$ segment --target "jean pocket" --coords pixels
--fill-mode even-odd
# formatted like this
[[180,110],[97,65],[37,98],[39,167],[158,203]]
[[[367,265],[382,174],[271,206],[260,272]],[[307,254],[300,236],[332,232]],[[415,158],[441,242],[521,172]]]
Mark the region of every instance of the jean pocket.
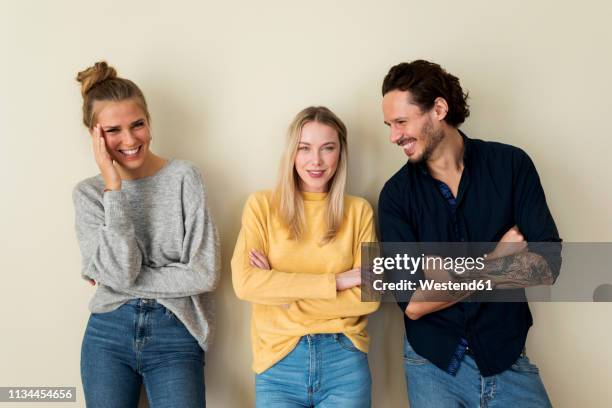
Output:
[[538,367],[530,362],[526,355],[522,355],[512,364],[511,369],[517,372],[530,373],[535,374],[539,374],[539,370]]
[[362,353],[362,351],[358,349],[348,337],[343,334],[337,334],[335,338],[337,343],[339,344],[342,349],[353,352],[357,352]]

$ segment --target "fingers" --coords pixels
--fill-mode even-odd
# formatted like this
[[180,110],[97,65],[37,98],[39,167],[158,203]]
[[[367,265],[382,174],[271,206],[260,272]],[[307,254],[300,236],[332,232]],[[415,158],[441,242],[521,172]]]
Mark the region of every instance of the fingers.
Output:
[[341,273],[338,274],[341,275],[345,277],[353,277],[361,274],[361,267],[357,267],[352,269],[351,269]]
[[353,287],[360,286],[361,284],[361,277],[360,268],[355,268],[350,270],[340,273],[336,275],[336,285],[338,291],[349,289]]
[[501,242],[522,242],[524,241],[524,237],[523,235],[518,228],[516,225],[511,228],[505,233],[500,241]]
[[254,249],[253,249],[249,251],[249,256],[251,264],[252,265],[257,267],[261,269],[270,269],[270,267],[266,256]]
[[269,263],[266,256],[260,252],[256,250],[253,250],[253,253],[255,257],[257,257],[260,262],[268,268],[269,268]]
[[93,129],[92,136],[92,143],[96,162],[101,165],[107,160],[111,158],[106,148],[105,140],[103,136],[103,131],[100,124],[96,124]]
[[95,127],[97,127],[97,132],[99,139],[99,150],[104,159],[109,160],[111,160],[111,157],[107,149],[106,145],[106,141],[104,136],[104,132],[101,126],[99,124]]
[[259,260],[255,257],[251,251],[249,251],[249,259],[251,266],[258,267],[256,268],[261,268],[261,266]]
[[98,143],[98,148],[100,153],[103,153],[105,149],[105,145],[103,137],[102,137],[100,125],[96,125],[96,132]]
[[520,230],[519,229],[517,225],[514,226],[510,229],[513,230],[516,235],[516,238],[521,241],[524,241],[524,237]]
[[97,162],[98,161],[99,155],[99,144],[98,137],[97,124],[92,130],[91,137],[92,141],[92,145],[94,156]]

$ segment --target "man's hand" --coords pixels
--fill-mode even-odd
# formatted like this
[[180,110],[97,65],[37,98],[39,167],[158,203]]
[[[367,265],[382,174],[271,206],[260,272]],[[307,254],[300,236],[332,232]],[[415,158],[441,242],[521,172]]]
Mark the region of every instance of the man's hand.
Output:
[[493,260],[516,254],[527,250],[528,246],[522,234],[516,225],[515,225],[503,235],[496,247],[491,253],[487,255],[487,260]]

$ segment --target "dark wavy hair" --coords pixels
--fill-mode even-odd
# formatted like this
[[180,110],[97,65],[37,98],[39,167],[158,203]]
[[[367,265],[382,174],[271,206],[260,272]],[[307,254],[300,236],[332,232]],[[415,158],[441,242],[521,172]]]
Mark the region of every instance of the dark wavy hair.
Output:
[[459,83],[459,79],[446,71],[438,64],[423,60],[416,60],[409,63],[401,63],[392,67],[384,78],[382,89],[382,96],[394,90],[409,91],[411,96],[411,102],[417,105],[423,111],[428,111],[433,107],[436,98],[441,97],[445,99],[449,109],[444,121],[452,126],[457,127],[470,115],[469,107],[467,103],[468,93],[464,93]]

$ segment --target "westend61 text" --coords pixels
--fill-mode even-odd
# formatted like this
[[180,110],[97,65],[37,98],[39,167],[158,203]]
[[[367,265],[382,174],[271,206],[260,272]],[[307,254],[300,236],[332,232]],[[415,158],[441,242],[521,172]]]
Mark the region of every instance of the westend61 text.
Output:
[[438,282],[434,280],[419,280],[417,286],[417,282],[406,280],[402,280],[395,282],[385,282],[382,280],[373,280],[373,286],[374,290],[381,291],[414,291],[418,289],[423,290],[450,291],[472,291],[493,290],[493,286],[490,280],[475,280],[467,282]]

